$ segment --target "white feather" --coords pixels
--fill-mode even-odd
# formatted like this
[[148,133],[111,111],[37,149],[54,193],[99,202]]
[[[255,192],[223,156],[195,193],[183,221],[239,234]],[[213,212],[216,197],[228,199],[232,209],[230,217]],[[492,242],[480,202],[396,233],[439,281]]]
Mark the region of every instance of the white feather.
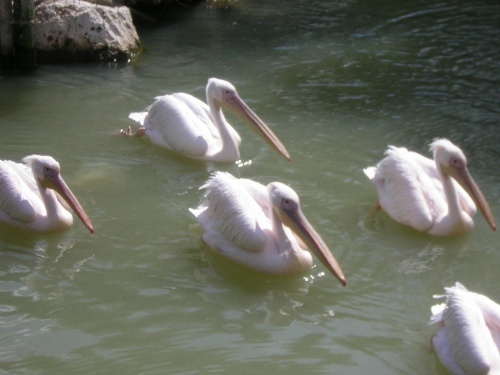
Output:
[[498,374],[500,370],[500,356],[498,346],[498,342],[500,322],[500,306],[485,296],[470,292],[457,282],[455,286],[446,288],[446,303],[432,307],[432,313],[430,324],[438,325],[439,331],[433,338],[433,346],[436,351],[441,362],[454,374],[467,374],[471,375],[482,374]]
[[206,222],[227,240],[237,246],[250,251],[262,251],[266,243],[266,236],[259,223],[265,221],[265,214],[253,198],[244,187],[239,180],[228,173],[218,172],[212,176],[202,188],[206,190],[204,200],[200,205],[206,207],[204,214]]

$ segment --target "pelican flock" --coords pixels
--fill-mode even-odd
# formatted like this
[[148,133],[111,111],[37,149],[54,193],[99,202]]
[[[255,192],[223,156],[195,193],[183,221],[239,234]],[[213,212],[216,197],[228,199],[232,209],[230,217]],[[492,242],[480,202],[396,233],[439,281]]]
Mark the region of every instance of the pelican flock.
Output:
[[67,229],[73,225],[73,217],[69,210],[72,209],[78,216],[91,233],[95,232],[90,219],[80,203],[60,175],[60,164],[50,156],[31,155],[23,159],[24,164],[6,160],[0,161],[0,222],[20,228],[40,232],[47,232]]
[[434,296],[437,298],[446,297],[446,302],[431,307],[432,314],[430,324],[438,326],[439,332],[432,337],[432,345],[442,363],[452,374],[460,375],[500,374],[500,305],[483,295],[468,291],[464,286],[457,282],[454,286],[445,288],[446,296]]
[[[198,207],[189,209],[203,228],[202,240],[215,252],[234,262],[259,272],[275,275],[300,275],[313,268],[313,254],[346,287],[347,280],[332,252],[302,212],[299,197],[293,189],[281,182],[271,182],[266,186],[249,179],[237,178],[226,172],[217,171],[212,174],[201,188],[205,191]],[[447,139],[437,139],[430,144],[433,160],[401,147],[389,146],[384,158],[375,166],[365,168],[364,172],[377,188],[379,205],[397,222],[432,235],[449,236],[470,232],[474,225],[473,219],[478,207],[491,229],[497,231],[494,215],[484,195],[468,171],[466,157],[462,150]],[[279,139],[240,97],[232,83],[211,77],[206,86],[206,103],[186,93],[176,93],[158,97],[144,112],[130,113],[129,117],[141,125],[135,132],[129,127],[120,131],[127,136],[146,136],[155,144],[190,158],[216,162],[231,162],[240,160],[240,136],[226,120],[222,108],[227,109],[241,118],[284,158],[290,161],[290,155]],[[74,212],[90,232],[94,233],[93,224],[84,209],[61,176],[59,163],[50,156],[30,155],[23,159],[23,164],[0,159],[0,223],[38,232],[65,230],[72,226]],[[444,289],[446,302],[432,307],[431,323],[439,328],[432,340],[433,347],[444,366],[454,374],[500,374],[500,306],[485,296],[469,291],[460,284]]]
[[279,275],[294,275],[301,274],[311,269],[313,265],[313,259],[308,249],[312,251],[320,260],[338,279],[345,287],[346,278],[333,255],[318,233],[314,229],[302,212],[298,195],[289,186],[275,181],[265,186],[248,179],[239,179],[226,172],[216,172],[201,188],[207,190],[199,207],[191,210],[204,229],[203,240],[218,253],[249,268],[265,273]]
[[496,231],[495,218],[489,205],[480,189],[470,174],[467,167],[467,160],[462,150],[447,139],[438,139],[431,143],[430,148],[434,156],[434,161],[417,153],[409,151],[405,148],[398,148],[390,145],[386,153],[386,157],[374,167],[363,169],[368,178],[373,182],[377,189],[379,198],[379,205],[396,221],[432,235],[445,236],[462,234],[470,231],[474,225],[473,218],[476,212],[477,205],[491,228]]
[[241,139],[239,135],[226,120],[221,108],[226,108],[241,118],[279,153],[290,162],[290,155],[282,143],[269,127],[260,119],[240,97],[232,83],[216,78],[209,78],[206,88],[206,104],[195,97],[185,93],[177,93],[156,97],[154,103],[143,112],[132,113],[128,116],[142,126],[134,133],[130,127],[121,130],[122,134],[130,136],[139,136],[146,135],[152,143],[181,154],[190,158],[216,162],[231,162],[240,160],[240,154],[239,150]]

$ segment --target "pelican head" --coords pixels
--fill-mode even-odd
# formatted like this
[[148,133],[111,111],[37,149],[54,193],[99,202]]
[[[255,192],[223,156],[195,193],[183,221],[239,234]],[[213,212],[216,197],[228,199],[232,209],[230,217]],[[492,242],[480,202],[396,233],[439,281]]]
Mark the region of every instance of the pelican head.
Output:
[[487,222],[494,231],[496,231],[496,226],[495,219],[489,204],[478,186],[470,174],[467,167],[467,159],[462,150],[447,139],[436,139],[430,146],[432,152],[438,168],[441,172],[444,178],[452,177],[467,191],[473,200],[480,209]]
[[94,229],[90,219],[80,203],[64,181],[60,174],[60,165],[56,160],[49,156],[31,155],[23,158],[23,162],[27,164],[31,169],[36,180],[45,188],[51,189],[57,192],[67,203],[78,216],[91,233],[94,233]]
[[274,133],[250,108],[239,96],[235,87],[230,82],[215,78],[209,78],[206,89],[206,93],[208,102],[213,104],[218,111],[222,107],[226,108],[239,117],[244,121],[272,147],[279,153],[289,161],[291,160],[289,153],[279,139]]
[[291,229],[321,261],[338,279],[345,287],[347,282],[342,270],[332,253],[325,243],[306,218],[301,210],[299,198],[295,191],[286,185],[278,182],[274,182],[268,185],[272,206],[275,213],[282,223]]

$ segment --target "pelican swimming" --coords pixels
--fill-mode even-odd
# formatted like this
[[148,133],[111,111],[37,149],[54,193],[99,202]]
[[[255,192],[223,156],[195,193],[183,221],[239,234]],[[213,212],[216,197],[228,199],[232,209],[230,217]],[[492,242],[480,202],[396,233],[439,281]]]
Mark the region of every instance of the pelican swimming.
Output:
[[[483,295],[468,291],[464,286],[457,282],[455,286],[446,288],[446,303],[432,306],[432,314],[430,324],[436,324],[439,328],[439,332],[432,339],[432,345],[442,363],[452,374],[459,375],[500,374],[500,305]],[[437,298],[445,296],[434,296]]]
[[225,118],[221,108],[226,108],[244,120],[280,154],[290,161],[290,157],[285,147],[272,131],[248,106],[240,97],[232,84],[226,81],[215,78],[209,78],[206,88],[206,94],[207,104],[186,93],[177,93],[156,97],[156,101],[144,112],[129,114],[130,118],[140,123],[141,126],[134,134],[130,127],[121,130],[122,134],[132,136],[148,136],[152,143],[191,158],[217,162],[232,162],[240,159],[239,147],[242,139]]
[[476,203],[492,230],[497,231],[494,216],[490,207],[484,196],[467,169],[467,160],[461,149],[446,139],[438,139],[430,144],[430,149],[433,153],[434,161],[417,153],[409,151],[405,148],[390,146],[386,152],[386,157],[375,167],[369,167],[363,170],[368,177],[376,186],[379,198],[379,205],[396,221],[432,235],[446,236],[462,234],[471,230],[474,224],[473,219],[476,212]]
[[206,189],[203,200],[196,209],[190,209],[204,229],[203,240],[218,253],[236,262],[254,270],[274,275],[294,275],[301,274],[311,269],[313,265],[311,253],[305,249],[309,248],[338,279],[345,287],[346,281],[343,272],[327,246],[302,213],[298,196],[290,187],[276,181],[265,186],[248,179],[238,179],[226,172],[216,172],[200,189]]
[[73,217],[69,210],[69,206],[76,213],[90,232],[95,233],[89,217],[61,176],[59,163],[50,156],[31,155],[24,158],[22,164],[7,160],[0,161],[0,222],[17,227],[39,232],[63,230],[73,226]]

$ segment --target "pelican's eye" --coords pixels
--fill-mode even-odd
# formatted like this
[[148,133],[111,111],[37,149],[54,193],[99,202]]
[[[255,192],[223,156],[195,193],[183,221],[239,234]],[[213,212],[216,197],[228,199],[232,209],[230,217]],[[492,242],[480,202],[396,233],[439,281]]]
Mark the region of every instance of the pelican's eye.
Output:
[[49,166],[44,166],[43,168],[44,174],[53,176],[58,174],[58,173],[57,169],[55,169]]
[[288,210],[292,210],[296,209],[296,205],[294,201],[294,200],[287,198],[283,198],[281,204],[283,208]]
[[460,158],[454,157],[452,157],[451,161],[451,165],[454,167],[459,168],[463,167],[463,162]]
[[228,89],[224,89],[222,92],[223,97],[225,100],[229,100],[233,98],[235,96],[235,92],[232,90]]
[[45,166],[44,169],[46,173],[57,173],[56,169],[49,166]]

